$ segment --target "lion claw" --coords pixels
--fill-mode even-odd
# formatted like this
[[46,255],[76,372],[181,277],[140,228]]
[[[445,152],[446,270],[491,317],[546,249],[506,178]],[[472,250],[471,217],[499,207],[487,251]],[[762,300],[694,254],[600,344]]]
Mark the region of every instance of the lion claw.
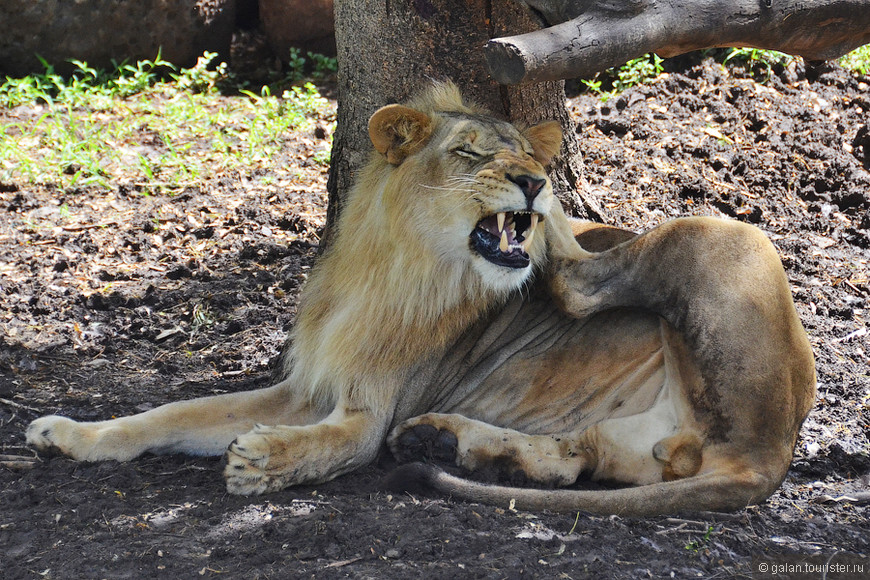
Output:
[[270,446],[266,436],[257,431],[262,431],[262,427],[258,425],[253,431],[240,436],[230,444],[226,452],[226,465],[224,472],[228,493],[240,495],[258,495],[269,491],[273,486],[273,479],[267,472],[270,454]]

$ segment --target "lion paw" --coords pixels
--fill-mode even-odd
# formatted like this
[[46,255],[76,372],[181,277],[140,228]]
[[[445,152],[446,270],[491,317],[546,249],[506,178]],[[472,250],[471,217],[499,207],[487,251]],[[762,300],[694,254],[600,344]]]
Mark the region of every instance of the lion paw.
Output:
[[272,454],[272,447],[271,440],[274,436],[273,428],[257,425],[253,430],[236,438],[229,446],[226,452],[226,466],[224,472],[227,488],[230,493],[241,495],[258,495],[274,489],[280,489],[280,485],[276,486],[275,478],[269,473],[270,461]]
[[51,415],[34,420],[28,427],[26,431],[26,442],[40,451],[57,451],[81,461],[91,459],[89,451],[89,436],[87,428],[83,425],[69,418]]
[[310,427],[256,425],[251,431],[240,436],[227,448],[224,474],[228,492],[241,495],[255,495],[280,490],[290,486],[326,481],[340,473],[329,440]]
[[404,422],[396,427],[388,439],[388,444],[395,458],[401,462],[408,462],[426,459],[454,463],[456,459],[458,440],[457,436],[451,431],[445,428],[438,428],[428,423],[424,423],[422,418],[416,418]]

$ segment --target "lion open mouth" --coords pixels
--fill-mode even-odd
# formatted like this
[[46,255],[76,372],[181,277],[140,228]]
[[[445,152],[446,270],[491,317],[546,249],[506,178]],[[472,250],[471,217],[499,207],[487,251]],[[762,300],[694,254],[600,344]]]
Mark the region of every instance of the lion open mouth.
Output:
[[486,260],[499,266],[514,268],[524,268],[529,265],[530,259],[527,251],[533,240],[535,229],[540,218],[540,214],[525,212],[499,212],[480,221],[470,235],[471,247]]

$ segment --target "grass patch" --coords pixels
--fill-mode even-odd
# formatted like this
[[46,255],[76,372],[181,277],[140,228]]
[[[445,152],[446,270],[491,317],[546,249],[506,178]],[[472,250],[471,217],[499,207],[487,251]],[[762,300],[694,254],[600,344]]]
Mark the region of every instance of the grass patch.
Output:
[[795,57],[773,50],[750,48],[732,48],[728,49],[722,62],[723,65],[734,64],[741,64],[752,78],[762,84],[768,83],[776,66],[786,67]]
[[591,79],[580,80],[590,91],[598,95],[605,101],[614,96],[632,87],[649,81],[661,74],[664,70],[662,58],[655,54],[646,54],[640,57],[629,61],[620,67],[614,67],[601,72]]
[[845,55],[839,59],[839,64],[846,69],[862,75],[870,75],[870,44],[861,47]]
[[[634,86],[648,82],[664,72],[663,59],[654,54],[646,54],[641,57],[629,61],[622,66],[609,68],[590,79],[580,79],[580,83],[589,91],[600,96],[605,101]],[[762,84],[767,82],[777,67],[785,67],[797,57],[773,50],[750,48],[730,48],[728,49],[709,49],[701,52],[712,57],[726,66],[738,65],[744,68],[751,77]],[[866,45],[840,58],[838,62],[844,68],[856,73],[866,75],[870,74],[870,45]]]
[[[0,89],[0,180],[52,184],[64,189],[88,186],[110,187],[114,184],[133,184],[147,191],[176,190],[222,171],[250,173],[269,161],[281,148],[289,133],[306,128],[316,121],[332,122],[327,101],[321,97],[313,83],[289,86],[275,94],[267,85],[255,92],[234,81],[224,63],[214,63],[215,53],[205,53],[193,67],[182,70],[161,59],[122,65],[112,72],[98,71],[81,62],[73,61],[76,69],[68,78],[57,74],[48,65],[44,74],[5,79]],[[316,68],[331,66],[329,58],[315,64]],[[294,74],[302,75],[304,60]]]

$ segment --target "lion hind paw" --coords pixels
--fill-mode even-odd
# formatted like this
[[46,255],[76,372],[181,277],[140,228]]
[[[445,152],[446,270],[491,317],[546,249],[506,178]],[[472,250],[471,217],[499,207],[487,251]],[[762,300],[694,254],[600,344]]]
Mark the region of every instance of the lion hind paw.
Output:
[[454,463],[457,455],[458,438],[452,431],[425,423],[415,424],[409,423],[400,426],[394,434],[390,437],[389,444],[391,451],[398,461],[405,463],[424,459]]

